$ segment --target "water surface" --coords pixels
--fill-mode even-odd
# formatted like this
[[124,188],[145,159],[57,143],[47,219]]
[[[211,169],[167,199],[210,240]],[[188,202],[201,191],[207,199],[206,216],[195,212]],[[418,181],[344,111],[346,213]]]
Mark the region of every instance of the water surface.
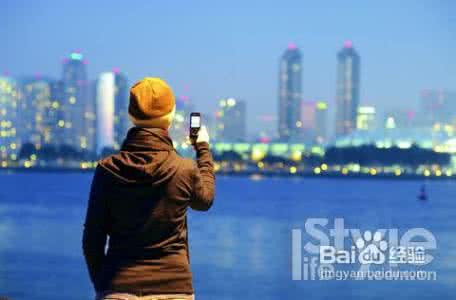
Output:
[[[269,178],[258,180],[240,177],[218,177],[215,204],[209,212],[191,212],[189,216],[191,262],[197,299],[386,299],[456,299],[456,293],[456,183],[452,181],[431,181],[427,183],[430,198],[428,202],[417,201],[416,197],[421,181],[351,179],[347,180],[310,178],[297,179],[283,178]],[[94,295],[82,255],[81,235],[91,177],[89,173],[5,173],[0,173],[0,295],[6,295],[13,299],[92,299]],[[373,230],[380,228],[398,228],[404,231],[410,228],[423,227],[431,231],[437,238],[437,249],[432,253],[436,259],[425,269],[437,271],[437,281],[291,281],[291,229],[303,228],[306,218],[344,218],[346,227]]]

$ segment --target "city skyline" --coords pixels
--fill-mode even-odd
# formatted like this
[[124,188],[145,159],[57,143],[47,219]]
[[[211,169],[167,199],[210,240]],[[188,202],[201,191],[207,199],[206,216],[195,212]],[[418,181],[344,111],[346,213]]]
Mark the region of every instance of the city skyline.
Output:
[[[393,106],[417,107],[421,89],[454,89],[455,79],[452,72],[456,67],[453,55],[456,44],[454,40],[455,25],[448,16],[454,5],[451,1],[417,3],[413,1],[400,3],[389,2],[376,5],[355,1],[351,1],[329,5],[312,3],[290,2],[286,5],[250,3],[242,4],[242,11],[235,9],[236,5],[199,3],[174,5],[161,3],[154,6],[164,12],[149,22],[152,28],[163,28],[153,36],[166,42],[159,47],[152,41],[144,41],[140,48],[131,45],[148,30],[146,14],[149,4],[145,2],[134,6],[112,3],[106,10],[106,3],[79,2],[75,5],[51,2],[30,3],[2,2],[0,34],[10,43],[0,50],[0,56],[8,58],[0,63],[0,72],[8,72],[15,77],[38,73],[59,77],[58,58],[79,47],[88,59],[89,79],[95,79],[97,74],[117,66],[134,82],[144,76],[153,75],[164,77],[173,87],[176,94],[188,94],[195,102],[199,110],[215,111],[218,100],[228,94],[245,99],[249,108],[249,129],[255,131],[267,127],[274,129],[276,124],[261,116],[277,114],[277,62],[282,51],[291,42],[296,43],[303,53],[303,99],[323,99],[328,102],[330,110],[334,109],[336,73],[334,53],[346,39],[352,39],[363,57],[363,72],[360,104],[377,106],[381,111]],[[64,16],[58,12],[71,9],[72,13]],[[236,22],[225,22],[230,16],[236,16]],[[77,15],[85,15],[84,22],[80,22]],[[121,16],[124,22],[118,23],[114,20]],[[276,22],[269,24],[272,16]]]
[[[274,122],[276,131],[247,131],[248,126],[246,122],[248,114],[243,113],[239,120],[243,125],[234,131],[242,132],[242,138],[235,139],[236,134],[228,134],[228,140],[260,140],[313,143],[331,143],[357,130],[366,130],[359,126],[359,116],[363,114],[364,107],[375,112],[368,121],[387,127],[392,125],[391,118],[399,120],[402,129],[404,116],[412,126],[432,127],[440,121],[451,125],[456,91],[425,89],[420,92],[420,107],[393,107],[380,114],[377,106],[365,105],[359,101],[360,73],[360,56],[356,51],[352,41],[346,40],[337,55],[336,112],[334,120],[328,115],[329,106],[327,101],[311,99],[305,99],[301,96],[302,82],[301,73],[302,69],[300,49],[294,44],[289,44],[279,61],[279,93],[277,101],[279,107],[277,116],[267,116],[269,122]],[[79,149],[99,152],[100,125],[106,125],[106,115],[109,120],[109,129],[106,146],[118,149],[130,124],[127,114],[129,81],[126,76],[115,66],[111,71],[99,73],[97,80],[88,80],[87,71],[87,59],[79,49],[68,54],[62,61],[62,78],[55,78],[42,74],[16,78],[9,75],[0,77],[5,80],[9,78],[18,83],[23,99],[20,103],[25,119],[19,123],[22,139],[25,137],[36,145],[44,143],[63,144]],[[109,73],[116,79],[112,89],[116,100],[108,100],[108,106],[114,106],[114,114],[97,109],[100,100],[98,83],[100,77]],[[225,123],[220,116],[223,111],[216,110],[202,113],[212,131],[213,137],[219,140],[227,135],[221,134],[220,125]],[[178,100],[191,104],[191,111],[195,110],[195,102],[187,95],[175,95]],[[330,135],[326,127],[335,129],[336,134]],[[186,109],[181,117],[183,121],[190,112]],[[245,112],[248,102],[240,101]],[[53,121],[57,122],[57,128],[52,129]],[[225,102],[222,97],[218,104]],[[281,135],[281,127],[286,129]],[[376,129],[369,125],[369,130]],[[101,122],[97,115],[103,118]],[[290,135],[284,137],[284,132]]]
[[[281,159],[289,159],[294,162],[302,162],[304,156],[315,155],[323,157],[328,149],[328,157],[344,149],[357,148],[363,151],[417,151],[422,155],[439,156],[446,161],[449,153],[456,153],[456,116],[453,110],[456,93],[428,90],[421,93],[422,109],[416,114],[409,110],[391,110],[377,127],[377,115],[375,106],[360,105],[356,99],[359,86],[359,58],[351,42],[347,41],[337,55],[339,78],[337,87],[341,108],[343,125],[349,124],[335,141],[327,137],[328,115],[328,103],[324,101],[309,101],[301,98],[301,55],[295,45],[289,45],[280,64],[279,80],[284,93],[279,94],[278,101],[284,112],[298,121],[287,124],[294,133],[286,142],[277,135],[270,136],[264,135],[248,136],[246,131],[247,103],[242,99],[230,97],[219,99],[219,110],[215,111],[215,120],[209,114],[204,116],[214,142],[215,153],[223,156],[225,152],[231,153],[230,159],[250,158],[254,161],[258,161],[257,168],[264,169],[263,158],[274,165]],[[126,114],[128,99],[126,77],[116,67],[112,71],[100,73],[96,81],[87,80],[87,63],[82,52],[71,52],[63,62],[62,75],[60,79],[43,76],[20,78],[0,76],[0,113],[4,118],[1,123],[1,147],[2,167],[22,165],[26,168],[47,165],[67,167],[80,163],[82,169],[95,166],[90,160],[117,150],[127,124]],[[174,146],[188,154],[189,145],[184,142],[188,127],[187,117],[193,109],[192,101],[187,95],[177,96],[175,121],[170,131]],[[299,169],[291,166],[289,171],[294,174]],[[339,128],[340,124],[336,122],[334,127]],[[453,171],[444,170],[451,175]],[[276,118],[278,126],[280,118]],[[436,174],[442,174],[440,169]]]

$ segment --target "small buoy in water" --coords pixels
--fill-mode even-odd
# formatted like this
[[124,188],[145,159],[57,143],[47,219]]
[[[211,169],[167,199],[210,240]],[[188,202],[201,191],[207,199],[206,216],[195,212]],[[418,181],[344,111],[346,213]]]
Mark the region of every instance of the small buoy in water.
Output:
[[426,188],[424,184],[423,184],[420,189],[420,192],[417,197],[420,200],[427,200],[428,198],[428,196],[426,192]]

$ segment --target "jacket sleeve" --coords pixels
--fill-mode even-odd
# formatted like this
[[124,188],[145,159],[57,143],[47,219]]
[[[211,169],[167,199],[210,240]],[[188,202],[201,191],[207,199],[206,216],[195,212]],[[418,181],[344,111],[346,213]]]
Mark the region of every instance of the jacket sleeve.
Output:
[[101,185],[101,178],[100,167],[98,167],[95,172],[91,187],[86,216],[84,224],[82,243],[83,245],[83,253],[92,283],[96,291],[99,291],[99,273],[102,267],[105,254],[105,248],[107,237],[107,209],[104,197],[100,193],[103,188]]
[[211,207],[214,199],[215,191],[215,179],[213,161],[208,142],[196,143],[196,150],[197,158],[196,165],[192,173],[192,196],[190,202],[190,207],[195,210],[206,211]]

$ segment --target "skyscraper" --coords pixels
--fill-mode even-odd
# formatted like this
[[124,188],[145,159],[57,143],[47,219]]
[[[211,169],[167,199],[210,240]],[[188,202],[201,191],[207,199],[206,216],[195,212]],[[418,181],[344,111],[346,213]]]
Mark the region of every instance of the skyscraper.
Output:
[[126,76],[122,74],[116,67],[112,72],[105,72],[100,74],[96,84],[96,134],[96,152],[101,153],[104,148],[115,149],[119,149],[126,135],[127,131],[130,126],[130,122],[128,118],[128,84]]
[[64,99],[62,103],[62,111],[63,119],[59,121],[61,126],[65,129],[64,138],[65,136],[64,144],[74,147],[77,150],[85,150],[90,152],[94,150],[95,140],[95,106],[94,99],[88,98],[89,86],[86,68],[87,62],[79,51],[74,51],[69,57],[64,59],[63,66],[63,93]]
[[40,149],[44,145],[51,144],[51,133],[57,126],[57,121],[51,119],[52,108],[51,93],[51,81],[44,79],[39,76],[35,76],[34,78],[28,78],[21,80],[21,83],[24,101],[20,111],[21,117],[21,125],[20,132],[22,143],[32,143],[36,149]]
[[294,44],[290,44],[280,60],[279,81],[279,120],[278,127],[279,139],[283,141],[298,140],[301,132],[301,124],[300,120],[301,116],[301,64],[301,54],[298,48]]
[[114,116],[115,94],[115,75],[111,72],[100,73],[97,83],[96,98],[96,150],[97,154],[101,153],[106,148],[114,148],[115,141],[114,140]]
[[221,99],[219,102],[220,109],[217,113],[217,140],[225,142],[240,142],[245,141],[246,137],[246,102],[232,98],[227,99]]
[[339,52],[337,55],[337,77],[336,100],[336,126],[335,130],[336,136],[342,136],[348,134],[356,129],[356,119],[359,102],[360,78],[360,58],[355,50],[351,41],[346,41],[343,48]]
[[9,77],[4,77],[0,76],[0,131],[0,164],[3,168],[8,166],[8,161],[17,159],[17,155],[20,147],[20,140],[17,134],[19,117],[18,119],[18,109],[21,99],[19,87],[16,81]]
[[115,90],[114,113],[114,136],[115,148],[119,149],[125,137],[128,130],[131,126],[131,123],[128,116],[129,92],[128,82],[127,77],[116,68],[114,68],[113,72],[115,76]]

